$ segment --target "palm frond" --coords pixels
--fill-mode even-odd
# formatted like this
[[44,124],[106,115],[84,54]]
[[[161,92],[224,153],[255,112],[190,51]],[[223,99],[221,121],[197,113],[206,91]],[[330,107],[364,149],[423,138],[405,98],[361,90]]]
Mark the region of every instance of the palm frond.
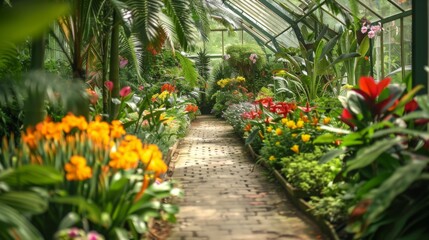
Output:
[[189,3],[187,0],[164,0],[164,6],[167,14],[172,20],[174,24],[175,28],[175,32],[178,40],[184,51],[187,51],[189,47],[195,39],[195,30],[192,19],[191,14]]
[[162,0],[147,0],[143,1],[139,0],[127,0],[126,2],[130,10],[134,24],[133,31],[139,33],[139,37],[142,42],[145,46],[154,40],[158,34],[159,24],[159,15],[161,11],[162,5]]
[[208,8],[203,0],[190,0],[190,10],[192,14],[192,18],[197,29],[201,36],[201,37],[204,41],[208,41],[208,34],[210,31],[210,24],[208,16]]
[[198,77],[199,76],[196,70],[193,62],[188,58],[179,53],[175,55],[177,56],[176,57],[179,61],[182,68],[183,73],[185,77],[185,79],[191,86],[195,86],[197,85]]

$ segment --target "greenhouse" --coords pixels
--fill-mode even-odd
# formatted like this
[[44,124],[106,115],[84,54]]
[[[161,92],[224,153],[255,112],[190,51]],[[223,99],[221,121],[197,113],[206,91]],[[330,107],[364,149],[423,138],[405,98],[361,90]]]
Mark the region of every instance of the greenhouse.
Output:
[[59,0],[0,0],[0,240],[125,240],[129,239],[216,240],[261,240],[265,239],[340,240],[416,240],[429,239],[429,90],[429,2],[421,0]]

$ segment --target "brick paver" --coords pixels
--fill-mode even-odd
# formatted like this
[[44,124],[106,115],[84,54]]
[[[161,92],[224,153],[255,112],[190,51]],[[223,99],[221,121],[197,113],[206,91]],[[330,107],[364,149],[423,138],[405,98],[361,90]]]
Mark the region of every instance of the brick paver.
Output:
[[185,190],[185,198],[178,200],[180,211],[178,215],[178,222],[173,229],[169,239],[178,240],[232,240],[295,239],[322,239],[319,229],[305,218],[287,199],[280,185],[269,180],[262,168],[256,166],[240,140],[234,133],[232,127],[225,122],[210,116],[199,116],[193,123],[187,137],[183,139],[178,149],[178,155],[174,162],[175,167],[172,178],[180,183],[180,187]]

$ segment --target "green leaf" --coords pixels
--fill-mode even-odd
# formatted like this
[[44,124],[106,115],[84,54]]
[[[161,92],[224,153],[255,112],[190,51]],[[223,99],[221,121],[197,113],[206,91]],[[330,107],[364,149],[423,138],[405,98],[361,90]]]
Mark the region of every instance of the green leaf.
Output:
[[8,192],[0,194],[0,202],[14,208],[22,213],[40,214],[46,211],[48,207],[48,203],[47,200],[42,198],[39,194],[32,192]]
[[323,164],[337,157],[338,157],[347,152],[345,149],[335,149],[328,152],[321,157],[319,161],[320,164]]
[[63,180],[63,175],[58,171],[54,168],[50,166],[32,165],[25,165],[10,171],[6,171],[0,174],[0,181],[2,181],[13,187],[25,186],[42,185],[48,185],[61,183]]
[[73,212],[69,212],[61,221],[59,225],[58,230],[61,230],[69,228],[73,226],[80,221],[80,217],[77,213]]
[[420,175],[423,170],[427,165],[427,161],[413,161],[408,164],[399,168],[385,181],[382,184],[379,188],[375,189],[368,194],[365,198],[372,200],[372,204],[368,207],[368,214],[367,221],[371,222],[375,219],[390,206],[393,200],[399,195],[409,188],[410,185],[418,179]]
[[382,154],[386,152],[388,150],[395,145],[399,143],[404,140],[402,138],[396,137],[398,138],[390,139],[385,139],[378,141],[371,145],[367,147],[361,149],[356,153],[356,157],[346,163],[346,172],[357,169],[365,167],[369,165],[374,161]]
[[123,228],[116,227],[115,229],[114,227],[114,232],[117,240],[128,240],[130,239],[129,236],[128,232]]
[[406,121],[414,119],[429,119],[429,112],[419,111],[416,111],[412,112],[406,115],[401,118],[402,120]]
[[255,129],[250,133],[246,139],[245,143],[246,145],[251,144],[258,135],[259,131],[260,131],[258,127],[257,129]]
[[4,204],[0,203],[0,225],[6,225],[13,226],[14,236],[10,236],[12,240],[17,238],[20,239],[26,239],[43,240],[43,238],[36,228],[25,218],[19,212],[12,208]]
[[361,56],[359,53],[353,52],[351,53],[342,54],[335,59],[331,64],[331,66],[332,66],[338,63]]
[[65,15],[69,10],[68,4],[56,2],[43,3],[39,2],[27,2],[24,4],[17,4],[11,8],[2,8],[0,12],[0,50],[9,42],[17,43],[26,39],[27,37],[37,35],[49,27],[49,25],[59,17]]
[[359,47],[359,52],[357,52],[361,55],[359,56],[365,56],[368,51],[370,47],[370,39],[366,36],[365,36],[361,43]]
[[326,134],[321,135],[316,138],[313,142],[315,144],[330,144],[336,140],[337,138],[338,140],[338,136],[335,135],[330,133],[326,133]]
[[51,199],[50,201],[54,203],[67,204],[73,205],[78,207],[80,213],[86,213],[88,214],[88,218],[95,223],[100,223],[101,214],[101,210],[99,208],[96,204],[91,202],[84,198],[79,196],[68,196],[66,197],[56,197]]
[[375,138],[387,136],[391,134],[404,134],[408,135],[421,137],[427,139],[429,139],[429,134],[428,132],[415,130],[397,127],[395,128],[391,128],[379,130],[378,131],[374,133],[372,137]]
[[143,219],[136,215],[130,215],[128,218],[133,226],[134,226],[134,228],[137,232],[137,233],[141,234],[145,233],[148,229],[146,224],[144,220],[143,222]]
[[179,211],[179,207],[177,205],[169,204],[163,204],[161,208],[166,212],[170,214],[177,214]]
[[185,79],[191,86],[195,86],[197,85],[198,77],[198,73],[195,67],[193,62],[188,58],[179,53],[175,55],[177,56],[176,57],[179,61],[182,68],[183,73],[185,77]]

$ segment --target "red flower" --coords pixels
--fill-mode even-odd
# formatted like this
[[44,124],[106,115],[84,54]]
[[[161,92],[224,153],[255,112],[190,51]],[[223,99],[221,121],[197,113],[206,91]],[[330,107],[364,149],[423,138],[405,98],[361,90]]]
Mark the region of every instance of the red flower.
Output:
[[185,109],[185,111],[190,112],[197,112],[198,110],[198,106],[192,104],[188,104]]
[[309,102],[307,102],[305,107],[298,106],[298,108],[304,112],[308,113],[309,112],[310,112],[316,108],[316,106],[310,107]]
[[255,103],[259,103],[263,105],[263,107],[268,108],[272,106],[273,104],[273,98],[269,97],[265,98],[263,98],[256,101],[255,102]]
[[255,111],[251,110],[253,111],[243,113],[242,116],[243,119],[251,119],[260,118],[261,114],[262,116],[262,112],[261,110]]
[[122,98],[128,96],[131,92],[131,88],[130,86],[126,86],[124,87],[120,90],[119,94]]
[[414,111],[419,107],[417,102],[413,99],[412,100],[408,102],[405,106],[405,113],[409,113]]
[[106,81],[104,84],[106,88],[110,91],[112,91],[114,86],[113,82],[111,81]]
[[175,92],[175,87],[172,85],[168,83],[165,83],[161,88],[161,92],[165,91],[169,91],[167,92],[171,93]]

